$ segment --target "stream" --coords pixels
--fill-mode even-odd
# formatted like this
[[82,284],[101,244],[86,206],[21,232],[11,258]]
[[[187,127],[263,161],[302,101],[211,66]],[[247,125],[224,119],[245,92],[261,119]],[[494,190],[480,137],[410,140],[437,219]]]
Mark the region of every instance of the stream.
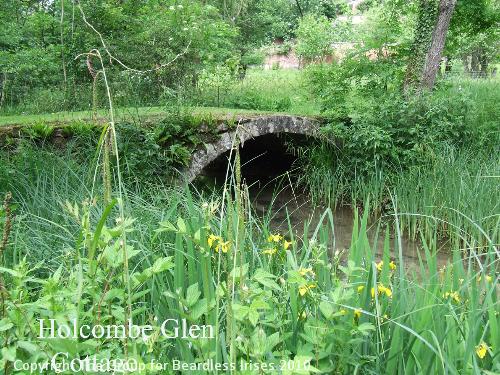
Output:
[[[289,185],[277,191],[274,186],[269,185],[261,189],[255,186],[249,189],[254,212],[262,219],[266,216],[270,217],[270,225],[273,230],[280,233],[289,233],[289,222],[295,237],[301,238],[304,234],[304,222],[310,222],[307,235],[311,237],[327,207],[313,205],[310,198],[305,194],[294,189]],[[355,214],[352,207],[336,207],[333,211],[334,235],[331,241],[330,251],[341,251],[345,260],[351,245]],[[369,219],[367,234],[370,246],[375,248],[375,257],[377,261],[382,259],[385,237],[385,223],[381,225],[377,236],[377,228],[381,219]],[[418,251],[422,249],[419,243],[411,240],[403,234],[401,242],[406,269],[419,269]],[[451,255],[445,243],[440,246],[437,256],[437,262],[439,267],[443,266],[451,259]],[[398,249],[396,245],[396,233],[390,232],[391,258],[398,259]],[[326,218],[323,224],[330,225]]]

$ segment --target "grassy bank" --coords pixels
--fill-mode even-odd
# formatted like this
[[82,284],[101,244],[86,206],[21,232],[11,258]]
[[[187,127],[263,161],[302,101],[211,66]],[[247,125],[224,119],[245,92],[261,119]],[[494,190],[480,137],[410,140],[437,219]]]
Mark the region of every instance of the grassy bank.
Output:
[[[62,124],[83,121],[91,121],[94,115],[92,111],[81,111],[77,112],[62,112],[46,114],[32,115],[28,114],[24,115],[20,115],[0,116],[0,126],[24,125],[44,123]],[[166,107],[143,107],[137,108],[130,107],[126,108],[116,108],[116,120],[120,122],[137,122],[160,119],[168,113]],[[211,116],[222,119],[230,118],[234,116],[249,116],[274,113],[269,111],[234,108],[200,107],[186,107],[186,111],[190,112],[195,116]],[[105,122],[108,115],[108,110],[97,110],[97,117],[98,121]],[[293,114],[301,115],[298,112]]]
[[[97,353],[97,358],[111,357],[132,360],[144,366],[142,373],[162,373],[151,366],[151,361],[163,363],[177,357],[186,362],[259,363],[282,368],[286,374],[341,373],[478,373],[482,370],[498,371],[498,350],[495,346],[499,341],[496,263],[499,252],[490,241],[478,258],[452,247],[450,264],[439,270],[436,263],[437,245],[429,227],[418,227],[423,239],[419,277],[407,273],[399,235],[392,242],[387,235],[382,259],[374,258],[374,247],[366,238],[368,206],[363,217],[355,217],[355,225],[347,263],[341,262],[339,253],[330,252],[335,214],[327,210],[312,235],[292,236],[285,233],[275,233],[242,207],[249,206],[236,191],[235,200],[227,189],[222,196],[200,196],[181,188],[139,186],[112,193],[123,200],[105,202],[100,184],[94,184],[91,164],[35,152],[23,156],[26,177],[21,167],[1,184],[1,190],[11,190],[15,198],[4,206],[14,208],[15,218],[4,209],[1,230],[10,222],[12,226],[2,256],[1,277],[9,287],[3,301],[1,366],[5,371],[12,372],[14,360],[41,363],[63,348],[73,359]],[[152,334],[147,340],[65,339],[41,340],[37,338],[37,318],[56,319],[59,325],[76,318],[79,325],[118,324],[132,317],[135,325],[152,325]],[[163,339],[160,324],[167,318],[184,319],[190,324],[212,324],[215,334],[211,339]],[[477,242],[483,241],[480,233],[473,231],[467,234]],[[389,224],[400,234],[402,229],[397,219]],[[212,373],[208,371],[187,370],[191,374]],[[237,374],[259,373],[236,369]]]

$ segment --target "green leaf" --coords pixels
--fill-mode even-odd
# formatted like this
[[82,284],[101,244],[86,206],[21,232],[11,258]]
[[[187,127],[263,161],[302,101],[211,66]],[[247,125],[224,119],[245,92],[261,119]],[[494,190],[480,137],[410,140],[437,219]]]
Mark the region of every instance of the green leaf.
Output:
[[326,319],[330,319],[332,317],[334,309],[333,308],[332,304],[326,301],[322,301],[319,305],[319,309]]
[[201,293],[199,289],[198,283],[196,283],[188,287],[186,294],[186,303],[188,307],[190,307],[194,305],[198,300],[201,295]]
[[245,277],[248,272],[249,266],[248,264],[244,264],[244,265],[240,267],[238,266],[233,269],[230,273],[230,277],[236,279],[234,280],[239,280],[240,277]]
[[157,234],[158,233],[165,232],[177,232],[177,228],[171,223],[168,221],[164,221],[159,223],[160,227],[161,228],[156,229]]
[[18,347],[24,350],[30,354],[40,353],[40,348],[36,345],[30,342],[21,340],[17,342]]
[[259,319],[259,314],[257,310],[255,309],[249,309],[248,313],[248,317],[252,325],[255,327]]
[[232,305],[233,314],[236,320],[243,321],[248,314],[250,309],[248,306],[244,306],[236,303]]
[[179,233],[184,234],[188,233],[187,232],[187,227],[184,220],[180,217],[179,217],[177,221],[177,225]]
[[0,332],[6,331],[7,330],[13,327],[14,325],[5,318],[1,320],[0,321]]
[[278,284],[274,281],[275,277],[274,275],[266,271],[261,268],[260,268],[255,271],[253,278],[253,279],[264,286],[268,287],[277,291],[281,291],[281,289]]
[[268,337],[267,336],[266,345],[266,350],[270,352],[272,351],[275,346],[279,344],[279,343],[283,341],[280,338],[279,332],[276,332]]
[[16,277],[18,278],[22,276],[19,272],[8,268],[0,267],[0,273],[8,273],[14,277]]
[[1,351],[3,359],[7,361],[12,361],[12,362],[16,360],[16,347],[14,346],[10,346],[12,347],[3,347]]
[[174,263],[172,261],[172,257],[163,257],[165,258],[160,258],[155,261],[152,267],[152,272],[155,274],[163,272],[174,267]]
[[357,327],[357,328],[360,333],[364,335],[369,335],[370,332],[369,331],[375,330],[375,326],[371,323],[366,322],[361,324]]
[[113,299],[117,298],[120,300],[122,300],[124,296],[124,291],[123,289],[113,288],[107,292],[104,298],[104,301],[108,302],[113,300]]

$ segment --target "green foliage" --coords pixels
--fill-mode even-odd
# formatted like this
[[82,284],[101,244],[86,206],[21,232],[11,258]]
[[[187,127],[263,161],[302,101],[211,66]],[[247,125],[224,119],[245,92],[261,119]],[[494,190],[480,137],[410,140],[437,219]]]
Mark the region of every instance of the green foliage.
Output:
[[297,30],[297,40],[296,51],[298,55],[307,61],[312,61],[321,60],[332,53],[333,31],[331,22],[324,16],[318,16],[311,14],[301,19]]
[[[284,69],[272,70],[264,70],[256,68],[248,69],[245,79],[234,81],[227,92],[221,92],[221,98],[224,98],[223,106],[227,108],[237,108],[253,110],[286,112],[307,115],[314,115],[318,113],[317,105],[311,100],[309,91],[304,83],[302,71]],[[206,106],[216,106],[216,98],[212,95],[202,93],[194,104]]]
[[[438,269],[436,243],[431,241],[424,246],[422,263],[417,270],[423,281],[416,284],[407,272],[404,258],[386,240],[380,260],[367,239],[368,214],[356,218],[348,259],[344,260],[328,250],[333,218],[331,211],[325,212],[313,235],[288,238],[260,226],[248,214],[245,226],[239,226],[238,204],[227,202],[223,209],[217,201],[203,203],[187,191],[163,190],[167,197],[153,190],[137,195],[131,192],[125,218],[116,220],[116,209],[100,207],[100,199],[91,199],[79,204],[67,201],[46,206],[58,211],[57,221],[44,224],[44,230],[56,233],[67,245],[59,255],[54,268],[47,259],[39,264],[27,248],[21,254],[30,253],[30,261],[23,256],[2,266],[0,271],[9,286],[4,303],[5,313],[0,320],[2,353],[1,364],[4,369],[18,359],[28,363],[42,363],[58,352],[67,352],[70,359],[97,354],[97,359],[130,357],[146,366],[145,372],[153,372],[147,365],[153,360],[161,363],[178,356],[188,363],[213,358],[216,362],[241,361],[272,363],[276,366],[302,366],[302,373],[350,373],[354,371],[419,374],[426,368],[433,373],[466,371],[472,366],[482,370],[499,371],[494,356],[499,333],[495,311],[497,282],[493,267],[477,273],[472,266],[474,259],[462,260],[459,249],[453,249],[454,263]],[[152,325],[150,339],[42,339],[38,337],[39,319],[56,319],[59,326],[78,319],[78,326],[122,324],[131,316],[135,325]],[[217,338],[207,340],[163,339],[159,333],[161,323],[168,318],[186,319],[188,324],[211,324]],[[18,241],[24,238],[30,214],[21,217]],[[212,235],[227,243],[226,251],[218,250]],[[478,348],[483,342],[487,348],[481,359]],[[485,256],[494,256],[494,247],[485,250]],[[125,259],[130,263],[130,274],[126,277]],[[35,203],[27,200],[23,212],[29,207]]]
[[224,105],[225,96],[235,81],[234,72],[232,72],[230,68],[226,66],[216,66],[211,71],[203,70],[200,75],[198,82],[198,87],[202,94],[207,94],[210,96],[215,96],[216,100],[216,105],[219,106]]
[[173,110],[163,119],[152,127],[141,127],[134,124],[123,123],[118,126],[119,131],[118,148],[123,165],[124,177],[136,182],[151,182],[164,179],[175,172],[175,168],[181,168],[188,165],[193,150],[201,143],[200,128],[202,120],[196,118],[184,110]]
[[22,130],[30,139],[35,140],[41,140],[43,141],[47,139],[52,135],[54,131],[54,127],[52,125],[41,122],[42,123],[37,123],[23,127]]

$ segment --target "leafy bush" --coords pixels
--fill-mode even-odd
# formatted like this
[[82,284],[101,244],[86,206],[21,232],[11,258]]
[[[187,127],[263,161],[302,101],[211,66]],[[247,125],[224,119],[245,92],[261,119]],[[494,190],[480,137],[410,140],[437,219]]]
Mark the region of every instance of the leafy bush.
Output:
[[494,148],[498,138],[489,126],[477,126],[476,118],[482,114],[475,109],[479,103],[471,98],[468,92],[455,90],[444,84],[435,92],[424,92],[414,97],[405,97],[401,92],[401,86],[403,71],[400,66],[392,64],[391,55],[371,62],[366,56],[355,55],[338,64],[311,66],[306,73],[311,89],[321,101],[323,112],[330,122],[323,128],[327,136],[341,145],[340,148],[332,147],[331,152],[336,156],[337,164],[354,175],[369,175],[371,171],[380,170],[391,173],[416,165],[422,165],[432,161],[436,154],[448,146],[459,148],[473,144],[479,148]]
[[332,53],[333,31],[331,23],[325,16],[321,16],[310,14],[301,19],[297,31],[297,42],[296,51],[299,56],[309,61],[318,60]]
[[217,106],[223,105],[227,94],[232,86],[235,82],[234,72],[227,66],[223,65],[219,65],[210,70],[204,70],[202,71],[198,81],[198,87],[203,94],[208,94],[209,97],[213,97]]
[[174,172],[175,168],[188,166],[193,149],[201,143],[200,132],[201,121],[182,109],[173,109],[159,122],[152,127],[141,127],[134,124],[118,124],[118,147],[124,167],[125,177],[132,178],[137,181],[146,181],[164,177]]

